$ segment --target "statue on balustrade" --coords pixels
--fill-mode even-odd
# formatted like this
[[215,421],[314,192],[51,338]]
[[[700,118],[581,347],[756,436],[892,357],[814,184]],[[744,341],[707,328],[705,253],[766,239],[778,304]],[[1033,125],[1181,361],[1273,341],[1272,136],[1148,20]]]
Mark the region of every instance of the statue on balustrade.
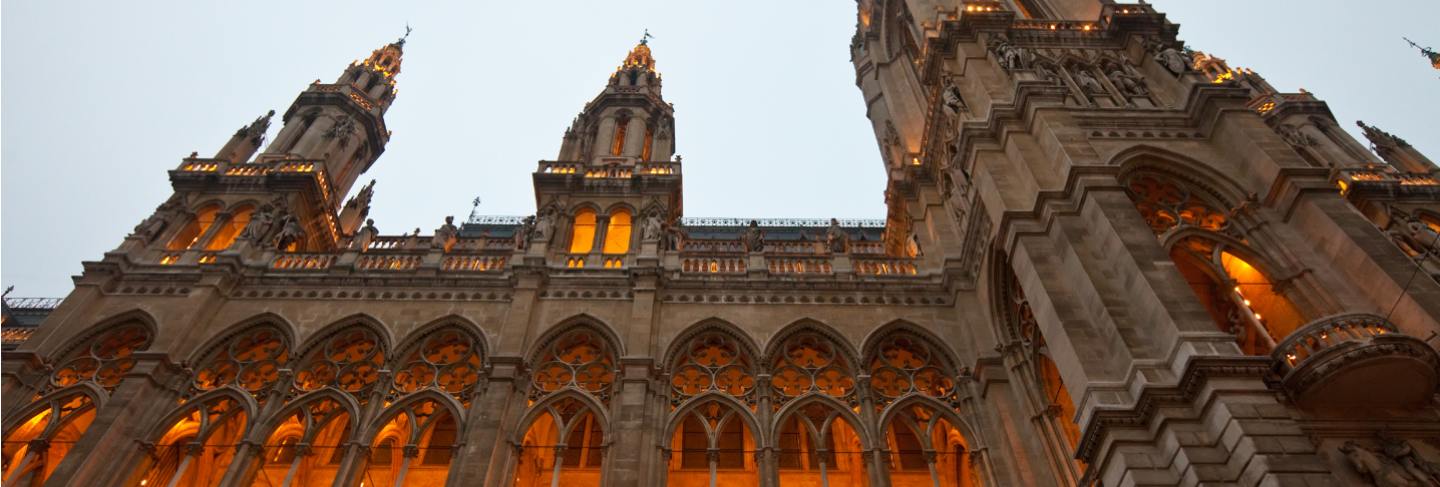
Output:
[[1029,69],[1033,60],[1034,54],[1027,48],[1013,45],[1005,35],[1000,34],[990,39],[989,48],[995,54],[998,62],[1002,68],[1008,72],[1019,69]]
[[354,250],[363,251],[367,249],[371,243],[375,241],[379,234],[378,230],[374,225],[374,219],[367,219],[365,226],[358,230],[356,234],[351,241],[350,249]]
[[443,225],[437,228],[432,238],[431,248],[436,249],[443,249],[447,251],[453,246],[458,237],[459,230],[453,223],[454,216],[446,216]]
[[421,249],[420,236],[421,229],[417,226],[412,233],[405,235],[407,238],[405,244],[405,249]]
[[539,212],[532,233],[532,242],[536,242],[548,244],[553,235],[558,211],[552,206],[547,206]]
[[678,220],[674,223],[663,223],[662,236],[659,246],[661,250],[678,251],[683,247],[686,236],[687,237],[682,225]]
[[961,91],[956,82],[955,78],[951,78],[947,83],[942,93],[943,105],[945,111],[948,117],[952,120],[957,120],[961,114],[968,110]]
[[1053,66],[1046,62],[1036,63],[1034,70],[1037,78],[1053,85],[1060,85],[1064,83],[1061,77]]
[[523,218],[520,224],[516,229],[513,236],[514,242],[514,248],[518,250],[525,250],[529,248],[529,242],[534,230],[536,223],[535,215],[531,215]]
[[849,235],[841,227],[837,219],[832,217],[829,227],[826,232],[826,241],[830,252],[837,254],[846,253],[849,241]]
[[1081,66],[1077,66],[1075,70],[1075,80],[1085,94],[1105,94],[1106,90],[1096,77],[1092,74],[1088,68]]
[[241,241],[252,242],[265,242],[268,236],[270,235],[275,222],[275,215],[276,211],[274,206],[267,204],[252,214],[246,226],[242,230],[237,239]]
[[140,223],[135,227],[132,235],[142,237],[147,244],[160,236],[168,227],[170,218],[177,213],[183,206],[183,196],[177,193],[156,208],[155,212]]
[[298,250],[305,240],[305,232],[298,219],[292,214],[287,213],[281,219],[280,229],[278,234],[275,239],[275,247],[279,250],[285,250],[290,249],[293,244]]
[[744,247],[747,252],[760,252],[764,250],[764,238],[763,233],[758,227],[758,221],[752,219],[743,231],[741,235],[741,240]]

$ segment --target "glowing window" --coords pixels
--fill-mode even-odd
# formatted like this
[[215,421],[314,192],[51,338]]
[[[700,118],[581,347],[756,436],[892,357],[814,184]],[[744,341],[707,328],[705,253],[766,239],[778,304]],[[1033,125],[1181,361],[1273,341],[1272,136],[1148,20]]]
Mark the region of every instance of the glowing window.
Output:
[[611,149],[611,155],[616,156],[621,155],[624,149],[626,134],[629,122],[629,119],[617,119],[615,135]]
[[167,250],[185,250],[195,245],[198,241],[214,223],[220,209],[219,205],[212,204],[201,208],[196,212],[196,216],[166,245]]
[[205,246],[205,250],[214,251],[228,249],[250,221],[254,208],[247,205],[235,211],[231,217],[219,228],[214,236]]
[[604,254],[623,254],[627,252],[630,243],[632,225],[630,211],[622,209],[618,209],[611,214],[607,228],[603,250]]
[[596,215],[594,211],[589,209],[581,209],[575,214],[571,237],[570,253],[575,254],[583,254],[588,253],[592,250],[595,238],[596,226]]

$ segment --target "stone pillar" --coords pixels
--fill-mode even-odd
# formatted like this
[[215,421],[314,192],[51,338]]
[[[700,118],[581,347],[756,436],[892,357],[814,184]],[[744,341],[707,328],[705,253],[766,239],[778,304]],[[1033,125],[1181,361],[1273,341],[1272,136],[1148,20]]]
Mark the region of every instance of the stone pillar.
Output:
[[139,442],[147,440],[146,435],[158,427],[158,422],[178,407],[179,391],[190,377],[187,372],[168,364],[164,353],[140,352],[131,356],[138,361],[100,410],[95,413],[95,418],[48,480],[45,485],[84,487],[107,485],[116,485],[133,472],[144,454]]
[[607,435],[605,484],[609,486],[640,486],[646,474],[641,468],[648,463],[644,457],[651,455],[652,450],[646,440],[654,437],[655,421],[647,414],[650,392],[650,371],[653,367],[653,361],[647,358],[629,358],[621,360],[621,378],[612,397],[610,430]]
[[643,151],[646,127],[646,121],[643,117],[635,116],[629,120],[626,134],[625,145],[623,149],[622,155],[629,157],[639,157]]
[[526,402],[516,386],[516,382],[520,364],[518,360],[507,359],[497,362],[493,360],[488,374],[482,377],[466,414],[465,426],[462,434],[460,451],[452,464],[446,486],[509,485],[499,481],[504,477],[505,461],[509,456],[508,440],[525,411]]
[[293,386],[293,371],[289,369],[281,369],[279,378],[268,391],[262,392],[268,395],[268,399],[255,414],[255,418],[248,418],[253,426],[241,440],[230,465],[220,482],[221,486],[232,486],[249,485],[260,468],[264,455],[264,444],[274,430],[259,423],[260,420],[275,419],[277,423],[284,420],[275,416],[288,404],[284,399]]

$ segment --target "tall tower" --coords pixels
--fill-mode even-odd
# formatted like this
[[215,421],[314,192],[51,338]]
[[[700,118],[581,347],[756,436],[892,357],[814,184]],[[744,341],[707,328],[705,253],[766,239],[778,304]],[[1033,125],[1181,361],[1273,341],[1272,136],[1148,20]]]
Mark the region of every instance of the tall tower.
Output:
[[662,97],[662,80],[646,36],[629,53],[612,74],[603,90],[583,108],[565,131],[557,161],[541,161],[534,180],[541,235],[550,250],[565,255],[564,260],[574,267],[619,267],[632,249],[638,251],[645,236],[641,230],[644,222],[672,222],[680,216],[682,191],[679,161],[671,161],[675,150],[673,107]]

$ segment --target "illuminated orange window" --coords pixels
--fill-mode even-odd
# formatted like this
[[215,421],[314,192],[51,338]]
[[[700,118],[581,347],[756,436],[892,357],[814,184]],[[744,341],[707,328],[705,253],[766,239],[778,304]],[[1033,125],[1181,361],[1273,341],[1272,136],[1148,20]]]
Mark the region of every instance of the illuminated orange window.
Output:
[[[91,397],[81,392],[76,392],[31,405],[27,418],[5,433],[3,444],[4,471],[3,478],[7,485],[41,485],[53,472],[93,420],[95,409]],[[48,445],[48,449],[31,451],[31,446],[37,441]]]
[[649,161],[652,155],[653,135],[653,129],[647,126],[646,128],[641,157],[641,161]]
[[140,478],[132,480],[125,485],[218,485],[233,459],[236,444],[242,435],[246,423],[244,408],[235,399],[220,396],[204,403],[186,406],[193,409],[173,423],[167,432],[155,442],[155,452],[145,457],[136,475]]
[[611,155],[616,156],[621,155],[624,149],[626,134],[629,122],[629,119],[617,119],[617,125],[614,138],[611,149]]
[[1044,355],[1036,355],[1036,362],[1037,372],[1044,390],[1046,400],[1050,406],[1055,408],[1056,422],[1060,427],[1067,443],[1073,450],[1078,444],[1080,433],[1078,426],[1074,421],[1076,411],[1070,395],[1054,362],[1048,357]]
[[596,213],[590,209],[581,209],[575,214],[571,237],[570,253],[575,254],[583,254],[588,253],[592,250],[595,238],[596,226]]
[[196,217],[187,224],[166,246],[167,250],[183,250],[188,249],[195,245],[198,241],[214,223],[220,209],[219,205],[213,204],[201,208],[196,213]]
[[623,254],[628,252],[631,237],[632,221],[630,211],[623,209],[618,209],[611,213],[608,224],[603,249],[604,254]]
[[1251,263],[1223,245],[1208,239],[1193,237],[1179,242],[1171,250],[1171,258],[1215,323],[1219,330],[1236,335],[1236,342],[1244,352],[1254,355],[1268,354],[1276,344],[1304,323],[1305,318],[1286,297],[1275,291],[1271,280]]
[[205,250],[223,250],[229,248],[242,231],[248,225],[254,210],[253,206],[247,205],[233,212],[232,216],[219,228],[214,236],[206,245]]

